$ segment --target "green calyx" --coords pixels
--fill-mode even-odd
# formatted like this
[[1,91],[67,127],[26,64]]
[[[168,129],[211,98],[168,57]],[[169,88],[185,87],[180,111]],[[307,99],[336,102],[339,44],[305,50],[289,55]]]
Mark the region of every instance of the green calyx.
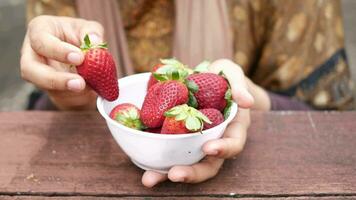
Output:
[[138,130],[142,130],[146,128],[143,124],[140,119],[139,112],[135,109],[127,109],[127,110],[120,112],[116,115],[115,120],[121,124],[130,128],[136,129]]
[[156,72],[153,73],[153,75],[158,81],[177,80],[183,82],[185,78],[189,75],[193,73],[193,71],[183,64],[177,60],[173,58],[171,59],[162,59],[160,60],[163,65],[163,66],[159,68]]
[[194,81],[186,79],[185,81],[185,85],[186,85],[189,91],[188,99],[188,103],[187,104],[192,107],[194,108],[198,108],[198,103],[196,97],[195,98],[194,93],[196,93],[199,89],[199,87]]
[[209,71],[209,68],[208,68],[211,63],[208,61],[203,61],[194,68],[194,73],[204,73]]
[[86,34],[84,38],[84,40],[81,46],[80,47],[81,50],[85,52],[93,48],[99,48],[106,49],[108,48],[107,43],[100,44],[96,45],[92,45],[88,34]]
[[233,103],[231,87],[228,80],[227,80],[226,76],[223,71],[220,71],[219,74],[221,76],[226,80],[228,84],[228,88],[226,92],[225,93],[224,99],[226,100],[226,105],[223,111],[224,118],[225,120],[229,117],[231,110],[232,105]]
[[175,107],[165,112],[165,116],[168,117],[173,117],[178,121],[183,121],[185,122],[185,126],[188,130],[193,131],[202,131],[204,123],[206,123],[211,124],[212,122],[202,113],[196,109],[187,105],[188,104],[184,104]]
[[229,87],[226,92],[225,95],[224,99],[226,100],[226,105],[223,112],[224,117],[225,121],[229,116],[231,111],[231,108],[233,103],[232,98],[232,94],[230,86]]

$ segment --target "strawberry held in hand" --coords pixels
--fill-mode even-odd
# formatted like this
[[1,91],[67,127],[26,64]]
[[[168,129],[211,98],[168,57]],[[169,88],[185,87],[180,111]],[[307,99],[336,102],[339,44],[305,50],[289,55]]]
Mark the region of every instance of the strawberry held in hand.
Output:
[[110,118],[114,119],[114,120],[123,125],[134,129],[141,130],[145,128],[140,119],[140,111],[135,105],[128,103],[125,103],[117,105],[110,113]]
[[95,46],[91,44],[90,40],[87,34],[84,39],[84,43],[81,48],[85,54],[84,60],[82,64],[76,67],[78,72],[84,79],[88,85],[102,97],[109,101],[113,101],[117,99],[119,95],[119,91],[117,79],[116,68],[114,61],[112,56],[107,49],[106,44],[103,44]]
[[164,113],[171,108],[175,106],[187,103],[188,99],[188,90],[185,85],[181,82],[177,81],[166,81],[157,83],[150,88],[145,98],[141,111],[141,119],[145,126],[149,128],[157,128],[163,125],[164,118]]
[[200,131],[203,129],[203,124],[206,123],[210,124],[211,122],[204,114],[192,107],[190,107],[186,104],[178,106],[177,106],[173,108],[166,112],[165,113],[166,118],[165,119],[162,128],[161,133],[164,134],[182,134]]

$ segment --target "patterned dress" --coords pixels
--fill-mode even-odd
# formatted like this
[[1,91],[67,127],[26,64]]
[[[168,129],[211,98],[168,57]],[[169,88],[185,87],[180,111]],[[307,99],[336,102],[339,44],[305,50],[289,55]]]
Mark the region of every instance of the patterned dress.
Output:
[[[345,110],[354,108],[353,97],[353,83],[350,77],[344,46],[344,36],[340,0],[227,0],[230,17],[234,38],[234,61],[242,66],[246,74],[252,81],[270,91],[296,99],[300,100],[318,109],[334,109]],[[170,57],[172,53],[174,18],[174,0],[118,0],[124,24],[129,47],[129,52],[136,72],[149,71],[159,58]],[[28,20],[38,15],[44,14],[76,17],[77,13],[74,0],[28,0],[27,12]]]

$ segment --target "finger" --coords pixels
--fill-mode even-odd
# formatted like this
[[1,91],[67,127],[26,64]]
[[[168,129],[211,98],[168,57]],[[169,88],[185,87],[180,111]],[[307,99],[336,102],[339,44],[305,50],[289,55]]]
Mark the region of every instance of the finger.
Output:
[[[84,56],[81,50],[77,47],[61,40],[50,31],[46,28],[41,28],[40,24],[36,24],[29,28],[29,36],[31,47],[36,53],[44,57],[55,60],[60,62],[74,65],[78,65],[83,62]],[[47,24],[42,24],[45,25]]]
[[173,182],[198,183],[204,181],[213,177],[217,174],[219,170],[222,165],[224,160],[222,159],[211,157],[206,157],[205,159],[198,163],[191,166],[175,166],[170,169],[168,174],[168,178]]
[[21,74],[22,78],[30,82],[31,82],[37,86],[46,90],[68,90],[76,92],[81,91],[85,88],[85,82],[83,78],[77,74],[66,72],[59,72],[49,66],[42,63],[39,60],[36,56],[30,53],[24,53],[21,58]]
[[221,72],[223,72],[228,80],[230,84],[234,101],[238,103],[239,106],[243,108],[249,108],[253,105],[254,101],[253,96],[248,92],[247,85],[245,81],[245,76],[240,66],[227,59],[221,59],[214,62],[209,66],[209,70],[217,74]]
[[142,184],[147,187],[150,188],[154,186],[159,183],[164,181],[167,180],[167,175],[158,173],[153,171],[147,171],[143,174],[142,179]]
[[235,118],[229,125],[226,130],[222,139],[212,140],[204,144],[203,148],[203,152],[208,155],[213,156],[220,158],[230,158],[240,153],[243,149],[246,142],[247,134],[247,130],[249,126],[250,122],[250,117],[249,110],[244,109],[240,109],[239,114]]
[[78,21],[79,31],[79,36],[81,39],[82,42],[84,38],[87,33],[89,37],[92,44],[99,44],[103,42],[104,33],[104,29],[102,25],[99,23],[95,21],[91,21],[81,20],[83,21]]

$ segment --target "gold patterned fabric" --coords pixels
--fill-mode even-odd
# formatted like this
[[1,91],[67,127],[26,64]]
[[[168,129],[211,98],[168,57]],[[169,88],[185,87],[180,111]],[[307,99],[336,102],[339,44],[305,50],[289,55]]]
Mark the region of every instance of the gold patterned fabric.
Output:
[[[242,66],[246,74],[257,84],[271,91],[292,97],[303,101],[319,109],[350,109],[354,107],[352,95],[353,83],[350,78],[350,74],[344,49],[344,33],[339,0],[227,0],[234,41],[234,61]],[[159,58],[170,57],[172,53],[174,22],[174,0],[118,0],[125,28],[131,58],[136,72],[149,71]],[[28,0],[27,15],[29,19],[42,14],[69,16],[77,17],[74,0]]]

